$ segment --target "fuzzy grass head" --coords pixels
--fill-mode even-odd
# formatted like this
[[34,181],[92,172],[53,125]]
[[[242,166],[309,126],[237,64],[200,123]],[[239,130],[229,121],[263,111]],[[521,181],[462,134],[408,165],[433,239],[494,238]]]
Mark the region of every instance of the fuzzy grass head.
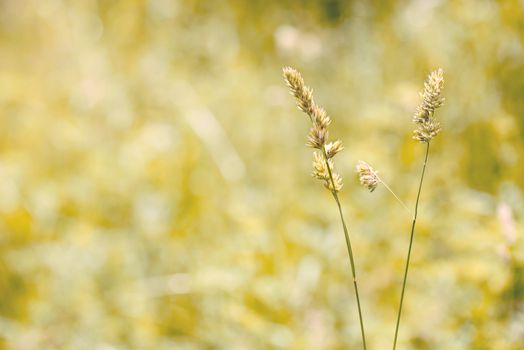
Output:
[[283,67],[283,75],[290,92],[296,99],[298,108],[308,116],[312,124],[312,126],[308,134],[306,145],[320,151],[321,152],[314,152],[313,169],[313,176],[318,179],[324,182],[325,187],[333,193],[339,192],[342,187],[342,179],[340,175],[334,172],[334,166],[333,157],[343,149],[341,141],[328,142],[329,134],[328,130],[331,120],[326,111],[315,103],[313,96],[313,90],[305,84],[303,77],[298,71],[290,67]]
[[441,130],[440,124],[434,117],[435,110],[443,105],[445,99],[441,96],[444,85],[443,69],[439,68],[429,74],[427,79],[424,84],[424,90],[420,93],[422,100],[421,104],[417,108],[412,121],[418,126],[414,131],[413,139],[423,142],[429,143],[434,137],[438,135]]
[[365,162],[360,160],[356,166],[356,170],[359,176],[360,183],[372,192],[374,191],[380,182],[378,174],[369,164]]

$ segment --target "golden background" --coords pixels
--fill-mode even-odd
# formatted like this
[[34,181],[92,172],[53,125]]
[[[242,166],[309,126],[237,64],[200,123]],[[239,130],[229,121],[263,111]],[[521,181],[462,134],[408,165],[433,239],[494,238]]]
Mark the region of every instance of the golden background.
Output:
[[445,106],[436,111],[444,130],[433,142],[424,186],[400,334],[399,349],[524,349],[524,165],[524,4],[518,1],[448,0],[381,1],[143,0],[127,1],[1,0],[0,9],[0,348],[17,350],[224,349],[360,349],[360,334],[344,239],[333,199],[311,175],[311,151],[304,147],[309,121],[297,109],[282,80],[281,67],[287,64],[298,68],[315,91],[315,99],[332,116],[331,136],[342,140],[346,148],[335,160],[344,182],[341,198],[353,241],[370,350],[391,348],[411,218],[382,186],[371,194],[359,185],[354,166],[359,159],[368,161],[411,208],[414,202],[425,146],[411,139],[412,118],[426,74],[439,66],[445,70]]

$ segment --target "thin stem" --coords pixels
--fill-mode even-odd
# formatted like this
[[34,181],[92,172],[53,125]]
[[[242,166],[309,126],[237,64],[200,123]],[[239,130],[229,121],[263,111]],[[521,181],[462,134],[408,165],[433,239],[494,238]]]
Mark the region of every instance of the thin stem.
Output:
[[326,163],[332,187],[332,194],[336,202],[338,209],[344,232],[347,249],[349,257],[351,270],[352,274],[355,293],[358,309],[359,318],[362,340],[364,350],[367,350],[365,335],[363,319],[360,300],[357,281],[356,272],[353,253],[350,239],[347,227],[344,218],[339,198],[337,193],[335,189],[335,185],[325,149],[323,149],[323,153]]
[[401,315],[403,304],[406,285],[409,266],[410,261],[413,242],[415,230],[416,218],[417,220],[418,207],[421,191],[429,153],[429,148],[430,144],[427,142],[426,152],[423,167],[420,181],[417,195],[414,214],[411,229],[410,239],[407,258],[404,273],[403,283],[401,295],[399,308],[397,318],[395,333],[393,346],[393,350],[395,350],[397,342],[399,328]]
[[377,175],[377,177],[379,180],[385,187],[397,200],[410,215],[411,215],[411,212],[400,198],[396,195],[394,191],[392,191],[388,185]]

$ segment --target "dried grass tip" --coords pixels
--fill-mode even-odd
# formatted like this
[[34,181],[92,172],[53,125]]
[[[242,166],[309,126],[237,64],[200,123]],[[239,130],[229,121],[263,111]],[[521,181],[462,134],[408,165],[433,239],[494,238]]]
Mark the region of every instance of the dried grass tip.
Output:
[[372,192],[374,191],[380,182],[380,180],[378,176],[378,172],[377,172],[367,163],[363,161],[359,160],[356,166],[356,170],[359,176],[360,183],[367,188]]
[[340,175],[334,172],[334,166],[333,157],[343,149],[341,141],[328,142],[328,130],[331,120],[324,109],[316,104],[313,98],[313,92],[311,88],[305,85],[302,75],[296,70],[290,67],[283,67],[283,75],[290,92],[296,99],[298,108],[309,116],[312,126],[308,134],[307,146],[317,149],[321,152],[314,152],[313,169],[313,176],[318,179],[324,182],[325,187],[333,193],[340,191],[342,187],[342,179]]
[[429,74],[427,79],[424,84],[424,89],[420,94],[422,101],[420,105],[417,108],[412,121],[417,124],[417,128],[415,129],[413,138],[416,140],[429,143],[434,137],[438,135],[441,130],[440,124],[434,117],[435,110],[443,105],[445,99],[441,95],[444,85],[443,69],[439,68]]
[[296,70],[290,67],[283,67],[283,75],[290,92],[296,99],[298,108],[307,114],[313,124],[308,136],[308,140],[307,145],[313,148],[322,150],[327,141],[328,133],[327,129],[331,121],[331,120],[324,109],[316,104],[313,98],[313,92],[311,88],[305,85],[302,75]]

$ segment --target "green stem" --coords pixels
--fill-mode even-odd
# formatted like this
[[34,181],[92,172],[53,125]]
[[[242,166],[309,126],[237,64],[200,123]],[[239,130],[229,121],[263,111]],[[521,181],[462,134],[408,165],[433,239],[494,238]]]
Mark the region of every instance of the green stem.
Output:
[[420,181],[417,195],[414,214],[411,228],[411,232],[409,245],[407,259],[404,272],[404,276],[402,289],[399,308],[397,318],[394,340],[393,346],[393,350],[395,350],[397,342],[399,328],[401,315],[403,304],[406,285],[409,266],[410,261],[413,242],[415,230],[416,218],[417,220],[418,207],[423,181],[427,163],[429,152],[429,142],[427,142],[426,152]]
[[329,164],[327,154],[323,148],[323,153],[330,179],[332,187],[332,194],[336,202],[338,209],[344,232],[347,249],[350,261],[351,270],[352,274],[355,293],[358,309],[359,318],[362,340],[364,350],[367,350],[366,344],[364,326],[359,294],[353,253],[348,231],[344,218],[339,198],[336,190],[335,189],[335,185],[332,174],[332,171]]

